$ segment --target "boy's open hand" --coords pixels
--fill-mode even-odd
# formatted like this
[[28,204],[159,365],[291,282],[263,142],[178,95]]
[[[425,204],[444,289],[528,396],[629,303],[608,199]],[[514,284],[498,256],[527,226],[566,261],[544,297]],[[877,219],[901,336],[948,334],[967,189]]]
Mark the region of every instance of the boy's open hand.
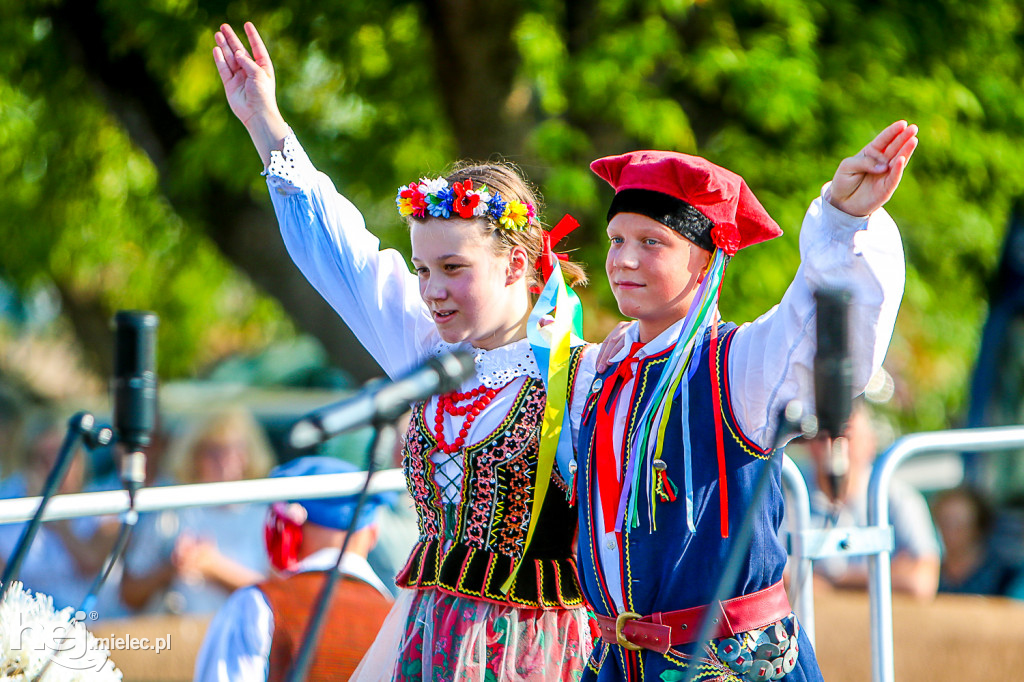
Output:
[[848,214],[856,216],[868,216],[886,203],[899,185],[904,170],[918,144],[917,125],[908,125],[906,121],[897,121],[889,126],[855,156],[844,159],[839,165],[830,188],[829,199],[833,205]]

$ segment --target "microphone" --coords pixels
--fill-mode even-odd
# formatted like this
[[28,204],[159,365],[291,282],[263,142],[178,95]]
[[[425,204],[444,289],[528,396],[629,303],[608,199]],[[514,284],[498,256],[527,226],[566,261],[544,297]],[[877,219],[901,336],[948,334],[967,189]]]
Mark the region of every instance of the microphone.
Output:
[[433,395],[455,390],[474,373],[475,365],[472,355],[464,352],[454,352],[430,359],[406,375],[394,381],[380,380],[372,381],[354,396],[319,409],[300,419],[293,427],[290,434],[290,444],[297,449],[308,448],[346,431],[366,425],[394,421],[409,409],[410,404],[424,400]]
[[122,456],[121,469],[122,481],[132,496],[144,484],[146,461],[143,450],[151,443],[151,434],[155,424],[157,405],[157,376],[155,370],[156,332],[158,318],[154,313],[142,311],[118,311],[114,318],[115,349],[114,360],[114,372],[111,383],[114,428],[125,450]]
[[848,290],[837,288],[824,288],[815,292],[816,307],[817,345],[814,368],[816,410],[818,422],[818,437],[832,438],[830,448],[825,459],[825,472],[830,490],[825,491],[833,502],[837,501],[844,495],[849,467],[848,445],[846,432],[852,408],[853,387],[852,376],[852,364],[849,351],[849,307],[851,295]]

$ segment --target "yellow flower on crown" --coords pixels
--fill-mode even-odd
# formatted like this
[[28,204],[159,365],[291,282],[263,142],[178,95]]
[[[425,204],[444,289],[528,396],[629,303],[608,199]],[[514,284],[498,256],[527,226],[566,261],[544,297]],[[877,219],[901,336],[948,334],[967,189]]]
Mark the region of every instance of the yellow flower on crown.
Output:
[[398,209],[401,216],[405,217],[411,215],[413,211],[412,206],[412,202],[411,198],[401,197],[398,200]]
[[396,202],[400,215],[404,217],[412,215],[423,217],[426,210],[426,203],[424,194],[419,184],[414,182],[406,186],[400,187],[396,198]]
[[527,225],[529,218],[529,207],[518,201],[512,200],[507,203],[502,214],[499,219],[499,223],[503,228],[513,230],[521,230]]

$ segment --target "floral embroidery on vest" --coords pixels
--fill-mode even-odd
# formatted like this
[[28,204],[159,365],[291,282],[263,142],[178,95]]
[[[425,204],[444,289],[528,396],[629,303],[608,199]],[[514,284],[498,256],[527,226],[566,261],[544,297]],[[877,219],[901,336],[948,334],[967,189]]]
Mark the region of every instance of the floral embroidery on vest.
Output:
[[[537,441],[545,397],[542,382],[528,378],[519,391],[510,410],[500,425],[481,441],[465,449],[463,455],[464,487],[455,519],[445,519],[443,496],[435,476],[437,466],[431,458],[435,444],[428,428],[424,405],[416,406],[405,448],[405,470],[410,491],[416,502],[421,537],[434,538],[447,534],[470,546],[512,556],[520,556],[524,550],[536,473]],[[454,521],[456,528],[447,527]]]
[[[415,407],[404,449],[404,463],[408,487],[416,503],[420,538],[405,566],[396,579],[397,585],[417,589],[435,588],[453,594],[527,608],[558,609],[582,607],[582,598],[573,555],[577,511],[560,495],[548,495],[543,506],[545,525],[538,528],[528,548],[525,540],[531,516],[536,482],[539,432],[545,404],[544,384],[538,379],[527,377],[517,392],[502,422],[479,442],[451,455],[462,468],[461,488],[457,497],[437,483],[441,468],[436,462],[437,450],[424,405]],[[509,591],[501,589],[519,559],[526,558]]]

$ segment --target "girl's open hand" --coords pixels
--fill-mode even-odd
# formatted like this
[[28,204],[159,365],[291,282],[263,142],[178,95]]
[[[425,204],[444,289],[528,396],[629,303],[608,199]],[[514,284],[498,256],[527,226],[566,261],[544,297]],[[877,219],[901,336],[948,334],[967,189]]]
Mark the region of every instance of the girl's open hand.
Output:
[[248,127],[255,117],[280,117],[276,101],[274,68],[268,52],[254,25],[246,21],[244,28],[252,49],[251,56],[239,38],[228,24],[223,24],[215,34],[216,45],[213,49],[213,57],[224,87],[226,96],[233,113]]
[[615,356],[625,345],[626,331],[631,323],[627,322],[619,322],[616,326],[609,334],[601,345],[598,356],[596,360],[596,368],[599,373],[604,371],[611,365],[611,358]]

